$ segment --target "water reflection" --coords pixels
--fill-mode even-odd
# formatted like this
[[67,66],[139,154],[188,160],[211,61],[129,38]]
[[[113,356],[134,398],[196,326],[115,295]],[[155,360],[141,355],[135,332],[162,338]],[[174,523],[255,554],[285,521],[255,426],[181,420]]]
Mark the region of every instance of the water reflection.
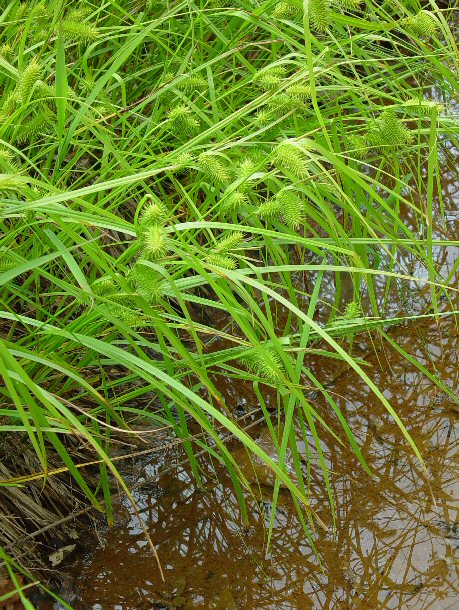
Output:
[[[243,526],[237,500],[224,473],[205,464],[207,490],[198,489],[185,468],[160,479],[156,488],[136,491],[136,499],[156,545],[167,577],[163,586],[153,555],[146,545],[136,517],[126,504],[118,513],[123,523],[105,536],[99,549],[79,567],[80,608],[129,610],[154,607],[218,608],[222,591],[232,596],[234,607],[246,610],[341,609],[388,609],[445,610],[459,607],[459,461],[458,442],[459,420],[451,400],[397,353],[384,347],[369,359],[373,379],[384,390],[425,457],[425,472],[414,457],[396,424],[356,376],[347,372],[334,386],[334,395],[361,444],[375,477],[370,479],[359,466],[354,455],[330,435],[322,432],[323,446],[331,471],[337,522],[336,536],[318,531],[314,535],[324,563],[321,570],[306,538],[290,499],[283,491],[276,517],[272,546],[266,554],[266,529],[270,511],[268,502],[249,500],[250,524]],[[397,341],[432,369],[432,362],[453,390],[458,390],[458,349],[455,340],[444,327],[442,335],[434,323],[401,330]],[[331,526],[332,522],[319,464],[313,460],[311,475],[312,500],[319,517]],[[319,398],[315,406],[330,426],[337,424]],[[146,472],[152,467],[148,462],[143,465]]]

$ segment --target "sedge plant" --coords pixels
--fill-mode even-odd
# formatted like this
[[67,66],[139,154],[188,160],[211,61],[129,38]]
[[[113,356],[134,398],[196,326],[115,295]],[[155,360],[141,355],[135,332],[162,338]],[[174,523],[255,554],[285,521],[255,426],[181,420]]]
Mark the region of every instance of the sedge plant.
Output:
[[[25,438],[40,460],[41,472],[29,472],[29,478],[41,477],[45,494],[51,453],[89,501],[112,522],[111,480],[114,476],[130,493],[110,455],[111,428],[128,431],[137,414],[179,437],[199,483],[202,469],[195,450],[208,449],[230,472],[244,516],[247,483],[219,433],[224,428],[275,471],[274,508],[281,483],[291,492],[310,541],[314,545],[310,484],[296,442],[299,431],[312,437],[329,494],[331,528],[335,519],[335,505],[319,435],[327,427],[306,390],[312,386],[322,395],[337,424],[333,432],[351,446],[364,469],[366,460],[340,408],[308,365],[311,356],[339,360],[360,375],[399,425],[418,460],[423,458],[394,410],[361,361],[352,355],[347,338],[369,332],[391,342],[386,327],[423,315],[440,318],[453,312],[455,289],[437,266],[434,253],[454,242],[435,229],[445,222],[437,208],[434,188],[441,173],[441,148],[455,141],[458,128],[448,102],[458,96],[457,49],[445,14],[432,0],[422,8],[417,0],[351,1],[198,0],[94,2],[90,0],[10,0],[0,11],[0,288],[1,434]],[[254,385],[262,401],[264,391],[276,396],[277,411],[263,409],[278,448],[277,461],[265,453],[234,417],[234,405],[226,404],[218,385],[219,376]],[[391,309],[393,291],[412,280],[406,258],[422,265],[431,303],[422,310]],[[68,440],[77,436],[99,466],[99,485],[89,484]],[[285,464],[288,448],[294,454],[295,478]],[[27,485],[27,475],[0,485]],[[204,433],[196,441],[196,426]],[[442,380],[432,376],[449,393]]]

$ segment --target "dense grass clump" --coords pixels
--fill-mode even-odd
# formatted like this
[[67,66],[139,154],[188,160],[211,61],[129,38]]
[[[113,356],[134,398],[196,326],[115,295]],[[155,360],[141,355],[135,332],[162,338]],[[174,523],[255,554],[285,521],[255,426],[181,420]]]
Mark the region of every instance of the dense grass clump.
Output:
[[[295,480],[284,465],[287,448],[298,458],[294,427],[313,438],[326,482],[330,481],[319,439],[323,423],[305,387],[314,384],[336,416],[336,433],[350,443],[364,468],[365,461],[342,412],[308,366],[309,356],[337,359],[358,372],[405,430],[384,395],[351,350],[347,337],[372,331],[374,341],[388,323],[400,322],[412,312],[390,307],[398,286],[409,279],[405,261],[416,260],[424,266],[431,302],[414,315],[441,315],[452,291],[435,262],[433,250],[446,246],[434,200],[442,141],[454,141],[457,127],[444,102],[458,95],[457,50],[443,14],[433,3],[422,7],[415,1],[342,1],[182,0],[155,2],[124,0],[119,2],[11,0],[0,12],[0,207],[2,231],[0,239],[1,328],[0,374],[3,379],[0,421],[2,434],[26,439],[39,461],[46,492],[51,454],[93,504],[111,520],[110,478],[116,476],[129,494],[110,455],[111,431],[128,429],[138,415],[181,438],[197,479],[201,476],[195,447],[207,449],[230,470],[243,509],[245,481],[217,430],[226,429],[271,466],[277,477],[274,505],[281,482],[293,493],[300,514],[310,512],[307,473],[297,458]],[[225,403],[217,381],[223,375],[275,395],[275,411],[259,406],[273,427],[283,424],[277,463],[264,453],[234,418],[235,405]],[[99,484],[93,486],[75,453],[75,438],[100,468]],[[432,86],[442,93],[442,103],[431,97]],[[205,436],[193,439],[197,426]],[[420,457],[406,430],[406,440]],[[17,485],[14,477],[1,484]]]

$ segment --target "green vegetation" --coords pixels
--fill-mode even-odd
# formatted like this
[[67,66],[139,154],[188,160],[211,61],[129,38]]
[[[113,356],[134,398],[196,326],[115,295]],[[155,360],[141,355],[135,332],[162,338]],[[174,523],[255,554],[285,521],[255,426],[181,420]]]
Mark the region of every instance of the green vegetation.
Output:
[[[330,494],[330,513],[336,513],[319,436],[325,425],[309,396],[312,385],[323,395],[336,419],[335,433],[352,446],[364,469],[367,465],[342,412],[307,364],[311,357],[333,358],[358,372],[404,429],[364,363],[352,355],[352,336],[372,330],[373,340],[388,340],[387,326],[411,317],[452,313],[445,305],[456,291],[436,266],[434,252],[451,243],[435,198],[442,170],[439,161],[443,147],[454,142],[457,125],[447,106],[459,93],[457,49],[444,14],[433,2],[421,7],[416,0],[320,0],[276,2],[271,0],[77,1],[10,1],[0,12],[0,192],[1,378],[0,428],[3,435],[29,445],[37,457],[44,493],[54,476],[51,462],[67,470],[89,501],[112,521],[110,479],[114,475],[129,493],[109,455],[112,429],[128,429],[139,418],[169,429],[182,440],[198,482],[201,469],[195,453],[205,448],[230,471],[244,513],[245,481],[218,431],[229,431],[275,471],[274,506],[281,482],[291,491],[311,542],[314,519],[310,511],[308,473],[302,469],[294,428],[312,436]],[[278,464],[265,454],[233,416],[236,406],[223,401],[218,381],[222,377],[253,385],[278,448]],[[419,310],[391,308],[398,289],[411,278],[405,261],[414,259],[426,272],[417,284],[430,290],[430,305]],[[83,446],[89,460],[100,460],[99,483],[94,486],[87,478],[76,445]],[[297,475],[292,479],[284,461],[290,448]],[[2,480],[1,485],[27,485],[27,476]],[[13,473],[17,454],[0,456]],[[406,431],[407,444],[423,459]],[[266,394],[275,396],[275,404],[266,405]],[[425,370],[448,393],[441,380]]]

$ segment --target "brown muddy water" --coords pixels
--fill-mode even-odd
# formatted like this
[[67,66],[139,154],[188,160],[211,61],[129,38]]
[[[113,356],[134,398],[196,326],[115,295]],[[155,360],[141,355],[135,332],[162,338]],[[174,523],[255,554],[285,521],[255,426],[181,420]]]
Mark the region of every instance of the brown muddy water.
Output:
[[[180,466],[162,477],[160,470],[170,465],[170,456],[153,457],[136,464],[132,476],[137,482],[158,474],[157,482],[141,487],[134,495],[158,552],[167,579],[163,585],[158,569],[136,517],[126,502],[118,506],[116,527],[101,533],[95,549],[93,543],[74,569],[75,609],[126,610],[159,608],[272,610],[315,609],[391,609],[442,610],[459,608],[459,413],[453,402],[395,351],[378,348],[366,358],[373,376],[401,417],[425,458],[426,472],[422,471],[395,423],[356,375],[345,371],[333,386],[333,395],[346,416],[375,475],[372,479],[363,471],[352,452],[327,433],[322,433],[322,441],[332,478],[337,527],[333,536],[331,514],[312,438],[309,447],[312,456],[311,497],[314,509],[331,530],[327,533],[318,529],[313,535],[323,563],[319,563],[305,535],[289,495],[282,490],[270,548],[266,548],[266,530],[269,520],[271,487],[263,485],[249,502],[250,523],[244,528],[236,498],[224,473],[203,463],[207,471],[206,490],[198,489],[187,467]],[[392,334],[403,347],[441,375],[453,390],[458,389],[459,353],[455,325],[430,322],[396,329]],[[335,423],[318,397],[315,406],[331,426]],[[246,473],[250,471],[250,463],[239,448],[233,447]],[[361,341],[355,349],[366,355],[368,346]],[[232,400],[245,402],[231,386]],[[253,435],[263,437],[263,429],[254,428]]]
[[[366,474],[349,448],[323,429],[320,433],[322,446],[327,461],[336,508],[336,531],[313,439],[299,444],[300,451],[311,456],[310,487],[311,505],[330,531],[317,528],[312,535],[320,555],[320,562],[309,543],[289,495],[281,490],[271,545],[267,548],[267,529],[271,513],[271,480],[257,469],[262,485],[253,485],[253,497],[248,497],[249,524],[244,526],[236,497],[225,472],[207,459],[203,464],[205,490],[197,486],[187,466],[179,465],[184,456],[181,452],[157,453],[135,461],[125,474],[132,487],[147,480],[133,494],[158,552],[167,582],[162,582],[155,558],[146,541],[139,522],[128,501],[117,504],[115,527],[98,531],[96,540],[90,533],[77,562],[70,556],[73,581],[67,592],[69,602],[78,610],[149,610],[167,608],[230,610],[384,610],[459,610],[459,407],[395,350],[374,336],[357,336],[352,352],[366,361],[368,372],[402,419],[425,459],[424,472],[394,421],[357,375],[322,360],[308,363],[323,382],[336,379],[329,389],[357,438],[374,476]],[[431,319],[390,329],[391,337],[457,393],[459,382],[459,355],[458,332],[452,319],[446,317],[438,324]],[[258,406],[254,393],[243,384],[222,380],[219,387],[242,424],[251,422],[260,415],[246,416]],[[445,172],[442,214],[447,221],[450,240],[459,238],[458,178]],[[428,293],[415,283],[404,287],[404,309],[420,313],[429,299]],[[458,248],[437,249],[437,260],[445,278],[458,260]],[[319,395],[311,402],[328,425],[338,431],[337,422]],[[255,480],[249,459],[236,443],[232,448],[248,479]],[[424,272],[412,261],[403,262],[416,277]],[[250,433],[263,442],[264,429],[254,425]],[[401,307],[399,293],[389,314]]]

